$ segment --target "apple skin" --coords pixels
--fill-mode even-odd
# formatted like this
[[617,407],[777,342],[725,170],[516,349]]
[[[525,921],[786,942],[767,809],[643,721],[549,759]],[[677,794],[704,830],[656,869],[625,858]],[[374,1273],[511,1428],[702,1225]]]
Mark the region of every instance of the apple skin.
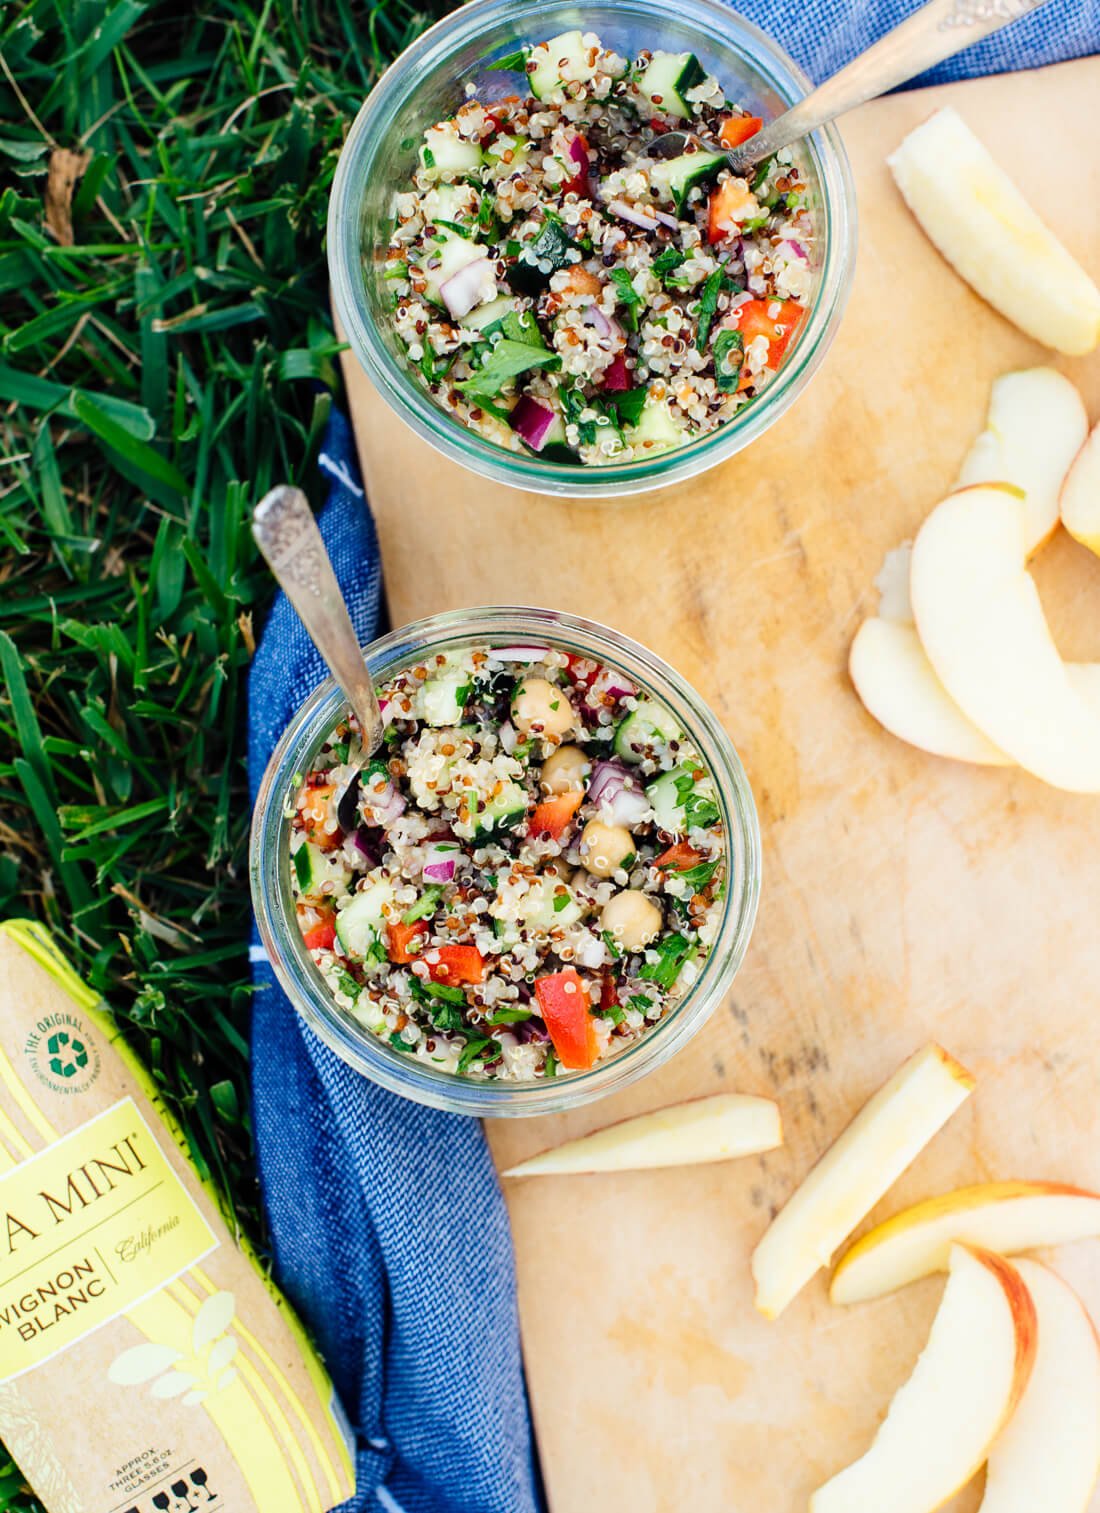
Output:
[[980,1513],[1086,1513],[1100,1473],[1100,1338],[1082,1302],[1066,1282],[1049,1269],[1033,1261],[1022,1260],[1015,1263],[1035,1305],[1038,1324],[1038,1348],[1029,1381],[1015,1411],[995,1441],[989,1457]]
[[[843,1305],[875,1299],[946,1267],[952,1242],[969,1242],[1008,1253],[1100,1234],[1100,1195],[1071,1185],[1048,1182],[1008,1181],[970,1186],[926,1200],[893,1216],[867,1233],[845,1253],[834,1272],[830,1292],[832,1302]],[[1013,1235],[1012,1220],[1020,1226]]]
[[933,1513],[976,1474],[1025,1391],[1036,1357],[1038,1333],[1035,1305],[1021,1276],[1009,1262],[977,1247],[953,1246],[948,1281],[930,1335],[908,1381],[897,1391],[868,1451],[816,1490],[810,1501],[810,1513]]

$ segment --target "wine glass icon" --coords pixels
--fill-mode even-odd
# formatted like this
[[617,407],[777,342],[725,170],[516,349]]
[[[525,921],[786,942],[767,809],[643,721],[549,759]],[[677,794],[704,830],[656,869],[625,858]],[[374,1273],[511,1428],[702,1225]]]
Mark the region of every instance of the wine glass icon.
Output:
[[204,1467],[196,1467],[190,1471],[190,1480],[196,1488],[207,1492],[207,1503],[217,1501],[216,1494],[210,1491],[208,1485],[208,1475]]
[[152,1500],[153,1507],[160,1513],[166,1513],[170,1506],[169,1493],[162,1491],[153,1495]]

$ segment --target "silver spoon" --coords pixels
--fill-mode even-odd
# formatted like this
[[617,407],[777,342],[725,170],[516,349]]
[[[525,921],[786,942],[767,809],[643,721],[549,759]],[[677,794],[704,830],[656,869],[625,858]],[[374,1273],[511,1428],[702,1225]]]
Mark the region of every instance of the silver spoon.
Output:
[[336,797],[337,816],[344,830],[354,828],[354,805],[360,771],[383,741],[383,721],[372,678],[363,656],[315,517],[302,490],[282,484],[269,492],[254,509],[252,533],[276,580],[287,595],[309,635],[342,690],[358,722],[362,746],[356,766]]
[[667,157],[681,154],[692,141],[713,152],[725,151],[733,174],[742,178],[757,163],[851,109],[891,89],[1045,4],[1047,0],[928,0],[920,9],[804,98],[741,145],[729,151],[689,130],[676,130],[656,137],[647,149],[650,156]]

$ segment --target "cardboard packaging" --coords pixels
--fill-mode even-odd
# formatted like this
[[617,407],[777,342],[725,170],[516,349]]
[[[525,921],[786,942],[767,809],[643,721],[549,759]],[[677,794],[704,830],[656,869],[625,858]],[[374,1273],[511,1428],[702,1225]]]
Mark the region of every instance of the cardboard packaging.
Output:
[[257,1258],[231,1236],[212,1190],[203,1185],[188,1157],[186,1140],[106,1009],[68,966],[48,933],[33,921],[0,925],[0,1435],[49,1513],[327,1513],[355,1490],[351,1442],[326,1373],[285,1300],[266,1279]]

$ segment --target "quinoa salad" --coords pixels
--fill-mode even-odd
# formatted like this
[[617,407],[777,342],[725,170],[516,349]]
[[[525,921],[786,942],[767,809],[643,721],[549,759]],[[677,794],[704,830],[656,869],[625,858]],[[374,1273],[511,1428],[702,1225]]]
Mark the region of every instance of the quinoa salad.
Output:
[[334,730],[288,801],[290,868],[300,930],[335,1002],[389,1046],[446,1071],[480,1079],[532,1080],[587,1070],[635,1043],[668,1015],[695,981],[716,938],[727,881],[726,846],[712,777],[668,708],[644,695],[616,668],[545,647],[481,647],[434,656],[397,674],[378,691],[387,735],[379,754],[360,771],[357,729],[349,719]]
[[[604,48],[596,34],[574,31],[501,59],[490,67],[517,74],[518,92],[484,104],[471,83],[460,110],[426,130],[412,181],[397,193],[390,245],[384,255],[397,335],[434,399],[471,430],[503,447],[557,461],[597,466],[642,459],[712,433],[756,397],[781,363],[812,298],[815,227],[806,187],[788,149],[764,161],[749,180],[732,176],[723,152],[750,138],[763,124],[726,99],[721,84],[689,53],[643,52],[631,61]],[[671,156],[661,151],[660,135],[689,128],[694,135]]]

